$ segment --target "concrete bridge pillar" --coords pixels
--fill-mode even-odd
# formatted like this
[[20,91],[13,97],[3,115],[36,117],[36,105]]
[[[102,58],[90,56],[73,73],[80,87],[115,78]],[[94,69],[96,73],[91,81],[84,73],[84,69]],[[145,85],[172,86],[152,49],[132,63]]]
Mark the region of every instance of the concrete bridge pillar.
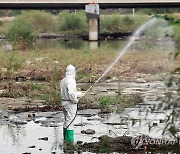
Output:
[[92,41],[96,41],[98,40],[99,32],[99,5],[97,4],[88,4],[90,5],[86,5],[86,15],[88,19],[89,25],[89,40]]

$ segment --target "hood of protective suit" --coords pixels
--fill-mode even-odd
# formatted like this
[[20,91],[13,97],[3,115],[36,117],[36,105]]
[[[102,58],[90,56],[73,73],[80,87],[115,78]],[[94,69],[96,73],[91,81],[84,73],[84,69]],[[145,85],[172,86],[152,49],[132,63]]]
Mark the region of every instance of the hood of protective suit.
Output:
[[71,64],[67,66],[66,69],[66,73],[65,77],[68,77],[75,78],[76,74],[76,68],[72,65]]

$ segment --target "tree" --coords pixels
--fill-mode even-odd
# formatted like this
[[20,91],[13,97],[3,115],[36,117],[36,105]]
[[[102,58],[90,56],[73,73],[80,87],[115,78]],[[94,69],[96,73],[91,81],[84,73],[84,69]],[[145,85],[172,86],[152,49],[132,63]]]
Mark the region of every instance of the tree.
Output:
[[12,23],[9,28],[7,33],[7,37],[10,42],[12,42],[12,43],[16,49],[24,50],[28,48],[31,48],[33,44],[34,38],[35,38],[33,26],[31,24],[28,20],[21,16],[20,16],[16,18]]

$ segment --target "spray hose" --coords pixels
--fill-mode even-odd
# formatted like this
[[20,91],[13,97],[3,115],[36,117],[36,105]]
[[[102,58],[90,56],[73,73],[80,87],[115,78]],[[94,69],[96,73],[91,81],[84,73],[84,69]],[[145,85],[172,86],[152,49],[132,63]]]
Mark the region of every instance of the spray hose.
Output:
[[[96,80],[96,82],[95,82],[82,94],[78,100],[78,103],[80,99],[85,96],[88,91],[98,82],[100,82],[98,81],[102,78],[98,78],[100,79]],[[69,127],[74,121],[77,115],[77,113],[78,109],[77,109],[74,117],[70,123],[65,129],[67,130]]]

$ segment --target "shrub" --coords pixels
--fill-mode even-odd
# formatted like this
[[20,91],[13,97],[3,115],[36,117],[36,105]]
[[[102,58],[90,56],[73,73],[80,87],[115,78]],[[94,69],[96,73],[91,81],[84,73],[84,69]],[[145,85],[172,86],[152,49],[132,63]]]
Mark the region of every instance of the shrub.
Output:
[[128,16],[124,16],[126,17],[123,17],[122,22],[127,25],[129,25],[129,26],[134,24],[134,20]]
[[8,30],[7,35],[8,40],[13,43],[13,46],[14,44],[16,48],[23,50],[29,47],[32,47],[33,42],[34,38],[33,32],[33,28],[31,24],[28,20],[23,18],[20,16],[18,17],[13,21]]
[[50,13],[43,11],[24,11],[20,16],[25,19],[29,19],[27,20],[32,24],[35,31],[39,33],[41,32],[42,33],[52,32],[54,29],[55,25],[53,17]]
[[174,33],[173,32],[175,42],[176,44],[176,48],[178,53],[180,53],[180,26],[177,25],[173,27]]
[[124,16],[116,14],[112,14],[114,15],[110,15],[102,16],[100,21],[101,29],[100,27],[102,33],[103,32],[131,32],[135,31],[137,28],[139,26],[145,22],[146,20],[147,22],[148,16],[132,16],[128,15]]
[[62,11],[64,12],[59,13],[58,18],[58,30],[63,31],[70,31],[68,30],[72,31],[76,30],[80,31],[84,31],[85,30],[87,26],[85,13],[81,11],[79,11],[75,13],[69,13],[66,11]]
[[121,19],[119,15],[111,15],[113,16],[108,16],[102,17],[100,21],[101,23],[100,22],[101,28],[101,30],[107,32],[112,31],[110,32],[116,31],[120,31],[121,29],[120,25],[121,21]]
[[101,110],[108,109],[109,109],[109,106],[113,103],[113,99],[111,97],[107,96],[103,97],[99,100],[99,105]]

